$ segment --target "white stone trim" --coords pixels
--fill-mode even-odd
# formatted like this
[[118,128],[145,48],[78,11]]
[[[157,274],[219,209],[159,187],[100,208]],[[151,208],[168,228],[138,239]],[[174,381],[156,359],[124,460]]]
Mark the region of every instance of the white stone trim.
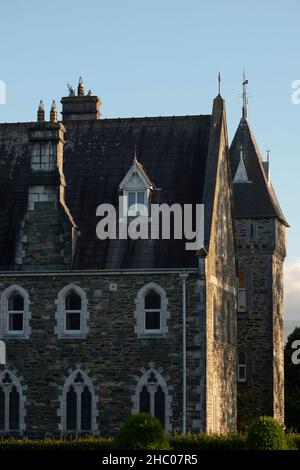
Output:
[[[85,372],[80,365],[76,365],[75,370],[69,369],[68,372],[68,376],[65,381],[64,385],[60,389],[61,393],[58,398],[59,402],[59,408],[57,411],[57,415],[60,419],[58,426],[61,436],[68,434],[72,434],[72,431],[67,431],[66,426],[66,396],[68,392],[71,385],[73,385],[78,373],[80,373],[84,381],[83,385],[87,386],[91,394],[92,398],[91,428],[90,432],[94,435],[99,435],[97,419],[99,415],[99,413],[97,405],[99,401],[99,393],[98,387],[95,386],[94,383],[97,379],[89,377],[90,370],[88,368]],[[88,431],[82,431],[84,434],[88,433]]]
[[[84,290],[75,283],[71,283],[63,288],[58,294],[58,296],[55,302],[57,309],[55,315],[56,322],[55,331],[59,339],[72,338],[74,339],[79,338],[85,338],[89,331],[89,327],[87,326],[87,322],[89,318],[89,313],[87,308],[88,304],[87,296]],[[72,291],[78,294],[81,298],[81,330],[75,333],[73,332],[69,333],[65,331],[65,297]]]
[[149,363],[150,368],[147,371],[143,368],[139,370],[142,376],[135,376],[136,385],[134,388],[135,392],[131,398],[132,404],[133,402],[132,414],[136,414],[140,412],[139,403],[139,399],[140,393],[145,384],[147,387],[147,380],[153,372],[157,381],[157,386],[161,386],[162,389],[165,395],[165,431],[169,433],[172,429],[171,419],[172,415],[172,395],[173,387],[169,383],[171,378],[168,376],[163,377],[164,372],[162,368],[155,370],[155,364]]
[[[8,364],[7,366],[0,369],[0,388],[2,388],[1,383],[4,375],[8,374],[13,384],[16,388],[19,395],[19,429],[18,433],[22,435],[26,430],[25,418],[26,416],[26,395],[27,387],[24,383],[24,379],[20,375],[16,369],[10,368]],[[8,434],[16,431],[14,430],[12,431],[8,429],[6,430],[0,430],[0,434]],[[5,413],[8,417],[8,410],[6,409]],[[8,401],[6,401],[6,407],[7,409]]]
[[[136,321],[135,326],[135,332],[139,338],[144,337],[142,338],[157,336],[159,337],[164,336],[168,333],[167,321],[170,317],[170,313],[167,309],[168,305],[168,300],[166,292],[163,288],[154,282],[150,282],[141,288],[138,292],[137,296],[135,300],[136,309],[134,313],[134,317]],[[160,325],[161,327],[159,332],[150,332],[145,330],[145,295],[151,290],[153,290],[159,294],[161,298],[161,310]]]
[[[31,313],[29,309],[30,303],[29,295],[27,291],[22,287],[18,285],[14,284],[5,289],[1,294],[0,303],[0,337],[3,338],[26,339],[29,339],[31,332],[31,328],[29,325],[29,321],[31,317]],[[9,332],[8,327],[8,300],[10,296],[14,291],[18,292],[22,296],[24,300],[23,321],[23,331],[17,332]]]

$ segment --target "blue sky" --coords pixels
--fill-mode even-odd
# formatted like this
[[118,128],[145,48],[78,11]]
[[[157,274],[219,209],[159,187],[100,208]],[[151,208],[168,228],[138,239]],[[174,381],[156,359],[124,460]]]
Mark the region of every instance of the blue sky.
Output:
[[88,88],[101,97],[103,117],[166,115],[206,114],[211,112],[212,100],[217,93],[217,72],[222,72],[222,94],[226,100],[229,135],[231,140],[241,115],[241,94],[242,71],[245,66],[249,82],[249,117],[262,153],[271,148],[272,180],[284,211],[292,227],[289,232],[289,262],[294,263],[300,258],[298,242],[300,226],[299,206],[300,196],[299,172],[300,168],[300,106],[291,103],[292,82],[300,78],[300,2],[295,0],[276,2],[270,0],[243,2],[236,0],[212,0],[208,1],[197,0],[109,0],[62,1],[12,0],[2,3],[0,15],[0,42],[1,46],[0,79],[5,81],[7,89],[7,105],[0,105],[0,122],[34,120],[39,99],[43,99],[48,113],[52,98],[59,104],[61,96],[65,95],[67,82],[77,86],[78,77],[82,75]]

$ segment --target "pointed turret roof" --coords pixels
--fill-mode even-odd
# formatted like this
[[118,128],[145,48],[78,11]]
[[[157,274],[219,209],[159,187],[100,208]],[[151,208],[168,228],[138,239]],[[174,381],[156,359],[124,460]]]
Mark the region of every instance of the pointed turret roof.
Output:
[[243,148],[243,162],[247,176],[251,183],[235,181],[233,187],[235,213],[235,217],[240,218],[253,218],[274,217],[279,219],[284,225],[289,226],[282,211],[273,187],[271,183],[268,179],[268,175],[261,155],[248,119],[243,116],[240,122],[230,148],[231,172],[234,177],[237,173],[240,163],[240,149]]

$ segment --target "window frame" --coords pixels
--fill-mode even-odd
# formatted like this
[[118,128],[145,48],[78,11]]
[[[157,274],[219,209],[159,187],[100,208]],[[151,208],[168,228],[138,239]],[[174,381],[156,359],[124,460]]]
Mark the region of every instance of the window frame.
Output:
[[[248,286],[248,278],[246,269],[244,267],[240,267],[239,271],[238,282],[238,313],[247,313],[247,304]],[[241,274],[242,270],[244,272],[245,280],[245,287],[243,288],[240,287],[240,282]],[[243,310],[241,307],[241,294],[243,294],[245,298],[245,304]]]
[[[124,199],[124,213],[125,213],[127,217],[132,217],[143,216],[147,217],[149,213],[149,190],[146,188],[129,188],[129,186],[126,190],[125,188],[123,193]],[[142,193],[144,197],[144,201],[143,205],[145,209],[143,210],[137,210],[138,201],[138,193]],[[134,193],[135,197],[135,201],[134,205],[135,207],[132,211],[129,206],[129,195],[130,193]]]
[[[78,293],[71,289],[70,291],[66,293],[64,303],[64,332],[66,336],[68,335],[72,336],[73,335],[79,335],[83,333],[83,327],[82,302],[82,298]],[[75,330],[71,330],[67,329],[67,314],[71,314],[74,313],[79,313],[80,315],[80,329]],[[67,309],[66,306],[67,297],[73,293],[74,293],[80,297],[81,305],[81,309],[79,310],[75,310]]]
[[[24,319],[25,309],[25,301],[24,297],[20,292],[16,291],[12,291],[6,300],[7,304],[7,334],[10,335],[24,335],[24,331],[25,323]],[[9,304],[10,298],[16,293],[22,297],[23,301],[23,310],[10,310],[9,308]],[[10,327],[10,316],[13,315],[19,315],[21,314],[22,316],[22,329],[20,330],[11,330]]]
[[[28,292],[22,287],[18,285],[14,284],[8,287],[1,293],[0,308],[0,337],[5,338],[5,337],[10,338],[29,339],[31,332],[31,328],[29,322],[31,317],[31,313],[29,309],[30,303]],[[9,310],[9,301],[11,297],[15,292],[23,298],[23,310]],[[12,314],[22,314],[23,326],[22,330],[10,330],[9,320]]]
[[[239,383],[243,383],[247,382],[247,356],[245,351],[239,351],[237,356],[237,379]],[[240,355],[243,354],[244,356],[244,361],[242,364],[240,361]],[[241,369],[244,370],[244,378],[241,378],[241,374],[240,373]]]

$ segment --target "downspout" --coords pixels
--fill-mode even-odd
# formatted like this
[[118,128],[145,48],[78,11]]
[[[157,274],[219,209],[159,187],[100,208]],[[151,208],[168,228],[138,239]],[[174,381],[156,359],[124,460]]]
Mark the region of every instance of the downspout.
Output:
[[186,348],[186,281],[189,275],[185,272],[178,274],[182,281],[182,353],[183,351],[182,358],[182,387],[183,385],[182,394],[182,417],[183,415],[182,422],[182,433],[186,435],[186,419],[187,397],[187,371]]

